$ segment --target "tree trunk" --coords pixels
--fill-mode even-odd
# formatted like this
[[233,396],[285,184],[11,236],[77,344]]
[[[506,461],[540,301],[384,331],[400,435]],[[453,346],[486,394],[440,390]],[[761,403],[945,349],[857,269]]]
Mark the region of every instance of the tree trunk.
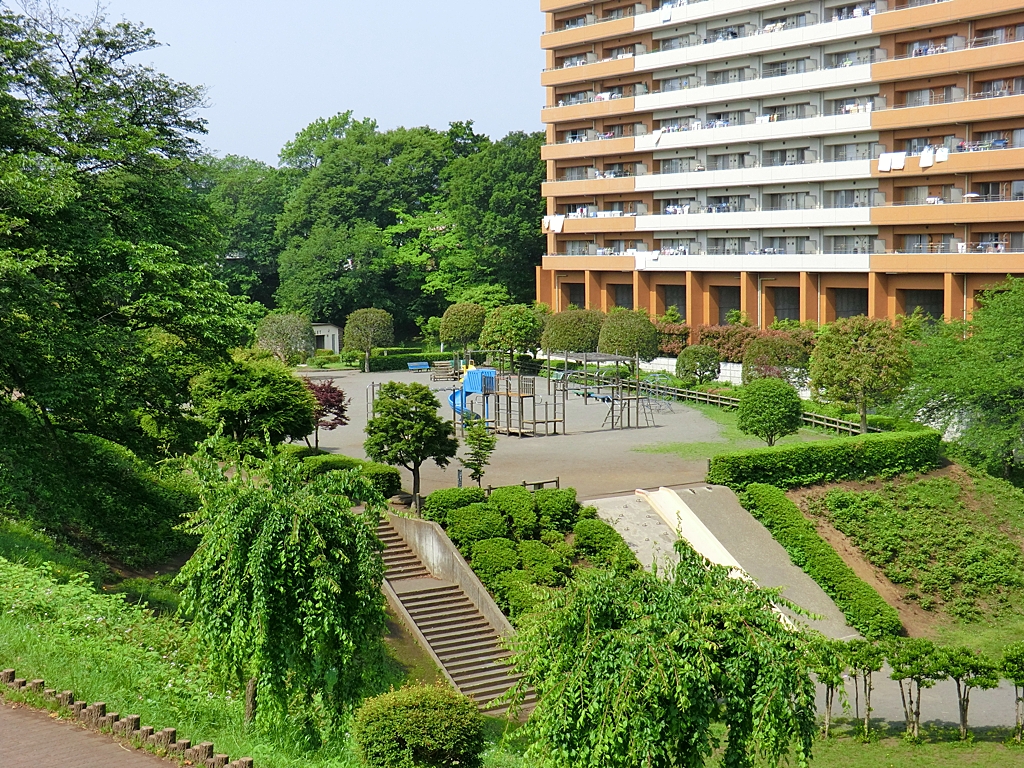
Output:
[[249,679],[246,687],[245,698],[244,721],[247,724],[251,724],[255,719],[257,703],[257,679],[253,677]]
[[855,719],[859,720],[860,718],[859,700],[860,682],[857,674],[854,670],[852,677],[854,685],[855,701]]
[[370,373],[370,366],[371,350],[365,350],[365,373]]
[[414,508],[418,516],[421,512],[420,495],[420,466],[416,465],[411,470],[413,481],[413,498]]
[[[905,717],[906,730],[907,734],[912,734],[913,728],[913,710],[912,693],[912,683],[908,681],[898,680]],[[908,690],[911,698],[909,704],[907,698]],[[903,686],[906,681],[908,683],[907,687]]]
[[913,735],[915,739],[919,739],[920,733],[920,709],[921,687],[920,681],[915,684],[916,692],[916,699],[914,702],[914,722]]
[[1022,737],[1024,737],[1024,686],[1019,688],[1015,684],[1014,688],[1016,701],[1016,729],[1015,740],[1019,745],[1022,741]]
[[[317,451],[319,451],[319,426],[317,426],[314,431],[315,449]],[[308,445],[308,439],[307,442]]]
[[867,737],[869,732],[871,707],[870,703],[872,688],[872,672],[866,671],[863,677],[863,683],[865,704],[864,717],[864,729],[865,737]]
[[824,719],[823,736],[827,739],[830,734],[831,717],[835,692],[835,687],[827,684],[825,692],[825,708]]
[[865,398],[861,397],[859,404],[860,420],[860,428],[861,434],[865,434],[868,432],[867,413],[867,404]]
[[961,683],[957,679],[956,683],[958,699],[960,719],[960,740],[966,740],[968,735],[968,716],[970,689],[965,689],[961,694]]

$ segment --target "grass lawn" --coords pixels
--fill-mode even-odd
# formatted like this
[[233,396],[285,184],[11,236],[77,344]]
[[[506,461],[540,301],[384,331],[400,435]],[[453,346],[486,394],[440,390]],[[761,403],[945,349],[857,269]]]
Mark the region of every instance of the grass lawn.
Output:
[[1003,647],[1024,637],[1024,492],[1002,480],[954,465],[922,477],[911,476],[884,483],[845,484],[838,488],[815,490],[802,495],[803,510],[830,523],[856,546],[859,553],[895,585],[905,603],[920,606],[925,617],[934,617],[921,633],[944,643],[966,645],[999,657]]
[[[675,455],[684,460],[699,460],[708,459],[720,453],[763,447],[765,443],[758,438],[741,433],[737,427],[738,415],[736,411],[699,403],[674,403],[675,407],[683,407],[695,409],[719,425],[719,439],[715,441],[701,442],[676,442],[642,446],[635,449],[640,452]],[[831,439],[835,435],[811,428],[802,428],[798,433],[781,439],[778,444]]]

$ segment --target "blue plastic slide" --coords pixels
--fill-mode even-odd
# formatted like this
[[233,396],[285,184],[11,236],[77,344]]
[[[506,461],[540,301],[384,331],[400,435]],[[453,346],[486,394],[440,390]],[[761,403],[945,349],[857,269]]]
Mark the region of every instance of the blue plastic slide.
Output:
[[466,392],[463,387],[452,392],[447,399],[456,414],[463,416],[464,419],[468,420],[480,418],[478,414],[467,408],[466,401]]

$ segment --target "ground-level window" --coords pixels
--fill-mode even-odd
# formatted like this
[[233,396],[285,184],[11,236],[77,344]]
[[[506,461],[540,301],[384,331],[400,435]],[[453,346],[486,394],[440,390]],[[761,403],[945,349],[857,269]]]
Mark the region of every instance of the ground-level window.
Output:
[[800,320],[800,289],[796,287],[778,287],[773,289],[773,301],[775,313],[775,319],[780,320]]
[[737,286],[721,286],[716,288],[719,308],[719,316],[718,321],[720,325],[726,325],[730,311],[740,311],[740,288]]
[[611,286],[610,285],[612,298],[616,307],[619,307],[632,310],[634,306],[633,303],[633,288],[632,284],[616,284]]
[[661,287],[663,296],[665,311],[667,312],[670,307],[674,307],[685,322],[686,316],[686,287],[683,285],[665,285]]
[[327,349],[326,343],[327,337],[324,335],[317,334],[315,338],[315,349],[320,350]]
[[567,288],[568,298],[568,303],[582,309],[586,307],[585,285],[582,283],[567,283],[563,285]]
[[933,319],[938,319],[944,314],[944,292],[940,290],[906,290],[904,294],[905,314],[910,315],[919,308],[924,315]]
[[844,318],[868,315],[868,293],[867,289],[836,288],[835,293],[836,318]]

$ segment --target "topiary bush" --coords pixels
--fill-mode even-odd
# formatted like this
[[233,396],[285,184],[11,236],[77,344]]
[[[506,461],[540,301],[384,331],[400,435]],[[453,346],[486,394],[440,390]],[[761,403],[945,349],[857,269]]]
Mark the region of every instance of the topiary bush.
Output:
[[577,521],[580,506],[576,498],[576,491],[573,487],[563,489],[539,489],[533,494],[537,506],[541,529],[558,531],[564,533],[570,532]]
[[386,500],[402,491],[402,480],[400,471],[396,467],[374,462],[365,462],[360,471],[382,495]]
[[764,483],[786,488],[879,476],[888,477],[909,472],[924,472],[939,466],[941,435],[933,431],[880,433],[832,439],[828,441],[794,444],[717,455],[711,459],[707,482],[741,488],[753,483]]
[[302,467],[303,476],[307,481],[331,471],[343,471],[362,468],[365,462],[361,460],[346,456],[330,454],[321,454],[303,458]]
[[470,552],[476,542],[487,539],[508,537],[508,525],[502,512],[490,505],[477,503],[449,512],[447,532],[449,536],[465,555]]
[[683,350],[678,357],[676,363],[676,376],[681,379],[691,384],[703,384],[716,380],[720,374],[720,357],[718,352],[712,347],[705,345],[694,345]]
[[576,309],[561,312],[551,315],[546,319],[545,326],[541,341],[542,347],[550,352],[570,352],[591,353],[597,351],[602,328],[607,316],[599,310]]
[[532,611],[541,604],[549,593],[546,589],[535,584],[530,574],[523,570],[516,570],[503,572],[496,580],[493,591],[499,605],[509,618],[514,622],[524,615]]
[[407,687],[366,700],[354,718],[353,731],[361,759],[368,768],[480,768],[485,744],[484,719],[473,702],[445,685]]
[[533,583],[546,586],[561,586],[564,582],[569,570],[568,563],[559,556],[553,549],[538,541],[520,541],[518,548],[519,558],[521,559],[523,570],[529,574]]
[[780,438],[797,432],[802,425],[803,413],[803,405],[798,393],[788,382],[780,378],[769,377],[754,380],[740,391],[737,426],[742,433],[753,435],[765,441],[769,446],[773,446]]
[[426,519],[437,522],[443,526],[447,526],[448,514],[454,510],[462,508],[475,503],[486,503],[486,493],[482,488],[474,487],[440,489],[429,494],[423,502],[422,516]]
[[478,340],[487,316],[487,309],[478,304],[470,302],[455,303],[447,308],[443,316],[439,328],[439,337],[441,342],[454,345],[458,349],[464,348],[468,345],[474,345]]
[[634,570],[639,567],[639,562],[619,533],[607,523],[598,519],[585,519],[578,522],[574,529],[574,544],[577,554],[585,556],[595,564],[623,570]]
[[793,562],[811,576],[835,602],[851,626],[869,639],[897,636],[902,630],[902,625],[896,610],[887,604],[873,588],[858,577],[827,542],[819,536],[813,524],[805,518],[797,506],[778,487],[757,483],[749,486],[740,496],[741,504],[762,523],[788,552]]
[[520,540],[533,538],[537,535],[538,521],[536,503],[533,494],[523,486],[508,486],[495,489],[490,493],[489,504],[505,514],[515,538]]
[[645,310],[632,311],[626,310],[618,310],[610,313],[601,330],[598,347],[600,353],[622,355],[628,357],[639,356],[641,360],[647,361],[659,356],[659,332]]
[[508,571],[516,569],[520,566],[520,556],[515,543],[509,539],[500,537],[482,540],[475,543],[472,548],[471,566],[486,587],[492,591],[498,576]]

